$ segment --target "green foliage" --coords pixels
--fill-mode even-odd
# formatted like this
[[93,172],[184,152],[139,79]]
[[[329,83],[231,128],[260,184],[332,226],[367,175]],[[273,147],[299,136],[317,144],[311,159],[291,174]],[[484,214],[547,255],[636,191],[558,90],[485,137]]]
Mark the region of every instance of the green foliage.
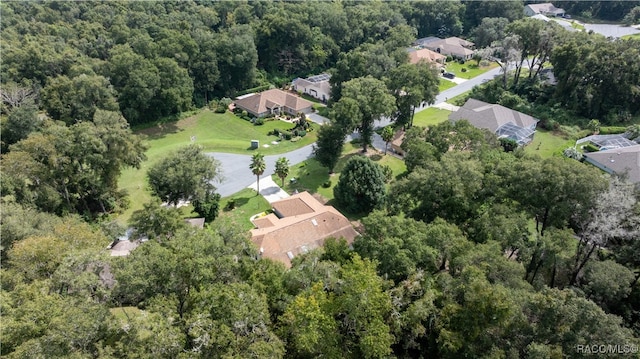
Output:
[[147,176],[152,193],[163,201],[175,206],[181,201],[189,201],[204,200],[215,192],[215,187],[212,182],[219,179],[221,171],[219,167],[219,163],[212,158],[204,154],[199,146],[195,145],[191,145],[181,148],[167,157],[153,165],[147,172]]
[[374,209],[379,208],[385,203],[386,197],[385,176],[380,165],[363,156],[354,156],[348,160],[341,174],[340,179],[334,190],[334,194],[337,204],[342,208],[352,213],[369,212]]
[[263,174],[266,169],[266,163],[264,159],[264,155],[263,155],[259,153],[255,153],[252,157],[252,159],[249,167],[254,175],[257,177],[257,189],[258,195],[260,191],[259,186],[259,184],[260,176]]
[[2,135],[2,152],[4,153],[8,152],[8,147],[13,144],[28,137],[29,134],[37,130],[43,121],[38,119],[37,110],[34,104],[25,104],[21,106],[14,108],[5,119],[4,116],[0,128]]
[[35,205],[40,210],[57,213],[82,213],[89,217],[118,208],[121,195],[118,191],[117,180],[122,169],[127,166],[138,167],[145,158],[144,152],[145,147],[137,136],[133,135],[125,120],[118,113],[96,110],[93,121],[77,123],[69,127],[49,121],[45,122],[39,132],[34,132],[11,147],[11,152],[2,157],[3,173],[3,182],[12,186],[3,185],[4,194],[12,194],[18,203]]
[[362,137],[363,152],[366,152],[368,146],[371,142],[374,129],[374,121],[385,115],[390,115],[395,108],[393,96],[389,94],[384,82],[370,76],[353,79],[343,84],[342,97],[339,102],[335,104],[334,108],[337,122],[341,127],[348,131],[358,129]]
[[318,139],[314,148],[315,157],[318,162],[329,169],[332,173],[342,153],[342,149],[344,145],[345,130],[336,124],[331,124],[329,125],[325,125],[320,128],[318,132]]
[[[599,127],[599,130],[600,134],[619,134],[624,133],[626,132],[628,128],[627,127],[619,126],[601,126],[603,127]],[[633,135],[633,133],[630,134]]]
[[144,205],[143,209],[133,212],[130,220],[130,224],[135,230],[134,237],[138,237],[145,236],[151,239],[161,239],[173,237],[177,231],[186,227],[186,223],[182,220],[179,208],[168,206],[162,206],[159,200],[154,200]]
[[194,211],[199,215],[205,218],[205,222],[210,222],[214,220],[218,215],[219,209],[220,204],[219,203],[221,198],[220,194],[216,193],[209,193],[202,199],[197,199],[193,201]]
[[435,97],[438,93],[439,79],[436,68],[428,64],[423,63],[418,65],[410,64],[404,64],[397,67],[390,71],[386,80],[387,86],[395,97],[396,105],[398,112],[395,120],[398,126],[406,126],[410,127],[413,123],[413,118],[415,107],[425,102],[431,104],[435,101]]
[[280,157],[276,162],[275,168],[275,172],[278,177],[282,180],[282,186],[284,186],[284,182],[289,173],[289,163],[288,159],[284,157]]

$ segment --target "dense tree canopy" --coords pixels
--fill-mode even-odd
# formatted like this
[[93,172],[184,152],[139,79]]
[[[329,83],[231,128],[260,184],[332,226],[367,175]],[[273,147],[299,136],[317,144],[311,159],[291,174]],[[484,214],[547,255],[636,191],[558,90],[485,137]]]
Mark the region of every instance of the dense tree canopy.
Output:
[[[150,122],[270,81],[281,83],[331,68],[335,99],[331,124],[321,128],[316,156],[332,169],[341,155],[345,131],[360,128],[366,140],[377,117],[431,100],[438,84],[429,69],[407,65],[406,48],[414,37],[473,34],[486,42],[498,40],[490,54],[522,59],[512,77],[474,89],[474,96],[569,122],[578,114],[607,124],[628,122],[638,111],[638,47],[633,40],[607,40],[597,35],[556,31],[557,27],[522,19],[522,1],[324,2],[49,2],[2,2],[1,76],[2,156],[0,237],[2,246],[0,356],[10,358],[218,358],[429,358],[573,358],[579,346],[589,344],[640,345],[640,209],[638,188],[572,159],[531,157],[519,149],[505,153],[494,134],[476,129],[465,121],[408,130],[403,145],[408,170],[387,188],[380,165],[358,154],[348,162],[335,189],[335,207],[356,212],[358,236],[351,247],[345,240],[328,239],[323,246],[295,256],[290,267],[262,257],[243,229],[250,214],[236,210],[243,224],[216,216],[218,199],[211,182],[220,172],[213,161],[191,146],[157,162],[156,179],[174,181],[157,192],[167,200],[193,199],[195,211],[212,220],[204,230],[185,225],[183,209],[160,206],[157,199],[132,215],[134,249],[128,257],[112,257],[105,248],[124,232],[110,221],[108,213],[124,206],[116,182],[123,167],[141,165],[145,147],[128,126]],[[619,19],[638,2],[562,2],[570,13]],[[552,63],[559,87],[539,83],[539,70]],[[531,61],[536,69],[526,76],[526,62]],[[137,235],[145,233],[150,240],[137,243]],[[266,168],[254,166],[258,177]],[[284,176],[284,161],[276,169]]]

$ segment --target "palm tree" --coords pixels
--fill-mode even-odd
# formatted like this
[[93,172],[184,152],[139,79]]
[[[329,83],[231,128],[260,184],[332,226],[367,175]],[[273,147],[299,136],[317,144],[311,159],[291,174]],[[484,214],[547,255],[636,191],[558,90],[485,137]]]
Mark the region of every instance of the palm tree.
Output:
[[264,155],[263,155],[259,153],[255,153],[252,157],[252,161],[250,165],[250,169],[251,169],[253,174],[257,176],[257,189],[259,195],[259,179],[260,177],[264,172],[266,168],[266,164],[264,159]]
[[385,154],[386,156],[387,152],[388,143],[393,139],[394,135],[393,128],[392,130],[391,126],[386,126],[382,131],[381,136],[382,138],[385,142]]
[[275,172],[278,177],[282,180],[282,186],[284,186],[284,181],[287,176],[289,173],[289,162],[287,158],[283,157],[282,157],[277,160],[277,161],[275,165]]

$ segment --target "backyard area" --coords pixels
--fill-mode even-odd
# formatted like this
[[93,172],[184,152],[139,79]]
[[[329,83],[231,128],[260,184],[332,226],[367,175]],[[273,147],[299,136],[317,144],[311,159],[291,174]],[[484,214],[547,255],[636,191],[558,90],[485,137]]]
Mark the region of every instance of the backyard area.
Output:
[[150,200],[151,196],[147,189],[146,172],[154,163],[176,149],[193,143],[201,145],[206,152],[223,152],[243,154],[252,154],[254,150],[250,149],[250,140],[260,140],[260,154],[269,155],[288,152],[308,145],[316,141],[318,124],[311,124],[313,130],[303,137],[294,142],[284,140],[275,145],[271,143],[279,138],[267,134],[274,129],[288,130],[295,125],[280,120],[266,121],[262,126],[255,126],[248,121],[243,120],[229,112],[220,114],[209,111],[202,111],[192,116],[175,122],[158,124],[135,132],[146,136],[149,148],[146,153],[148,159],[143,162],[140,169],[126,168],[122,173],[119,180],[119,189],[127,191],[130,201],[130,207],[118,217],[119,221],[126,222],[132,213]]
[[564,136],[551,132],[538,129],[535,134],[533,140],[525,148],[525,152],[531,154],[536,154],[543,158],[562,155],[563,150],[574,145],[576,140],[566,139]]
[[271,206],[263,196],[259,195],[253,190],[247,188],[231,196],[227,197],[221,199],[219,217],[214,221],[228,220],[238,226],[243,231],[248,231],[254,227],[249,218],[253,215],[269,210]]

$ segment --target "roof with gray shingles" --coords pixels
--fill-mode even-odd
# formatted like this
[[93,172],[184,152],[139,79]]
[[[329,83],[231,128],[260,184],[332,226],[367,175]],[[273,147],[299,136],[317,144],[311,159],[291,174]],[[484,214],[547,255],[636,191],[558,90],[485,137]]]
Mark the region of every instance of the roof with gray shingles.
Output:
[[588,162],[594,163],[604,170],[611,173],[621,174],[626,173],[630,182],[635,183],[640,183],[640,145],[626,147],[588,153],[584,154]]

